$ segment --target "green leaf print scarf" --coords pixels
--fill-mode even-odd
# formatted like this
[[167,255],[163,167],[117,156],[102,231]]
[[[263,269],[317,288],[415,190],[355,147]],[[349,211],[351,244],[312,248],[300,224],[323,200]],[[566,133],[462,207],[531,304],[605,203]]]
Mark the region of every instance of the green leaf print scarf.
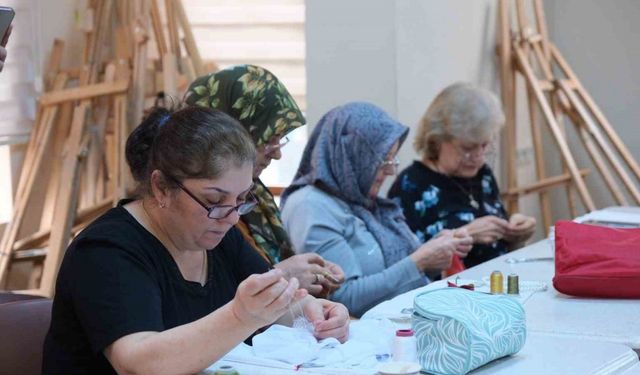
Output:
[[[196,105],[218,109],[237,119],[248,131],[257,146],[267,144],[272,137],[285,135],[294,129],[303,125],[306,121],[294,100],[282,83],[269,71],[261,67],[250,65],[241,65],[228,68],[196,79],[190,86],[185,97],[185,102],[190,105]],[[251,212],[241,217],[259,248],[274,264],[294,254],[292,246],[281,222],[280,213],[271,193],[260,180],[256,179],[252,192],[258,199],[258,206]]]

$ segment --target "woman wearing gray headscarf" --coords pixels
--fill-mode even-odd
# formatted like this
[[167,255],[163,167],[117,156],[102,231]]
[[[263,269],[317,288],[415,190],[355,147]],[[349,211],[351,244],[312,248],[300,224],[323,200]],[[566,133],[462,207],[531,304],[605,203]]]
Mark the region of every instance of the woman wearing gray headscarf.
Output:
[[380,187],[387,176],[395,174],[398,164],[396,153],[407,135],[408,128],[394,120],[378,107],[367,103],[351,103],[332,109],[319,121],[305,149],[301,163],[291,186],[282,195],[282,220],[295,248],[315,252],[342,267],[347,280],[331,298],[346,305],[352,315],[359,316],[378,303],[409,290],[425,285],[428,281],[427,274],[437,274],[450,265],[453,254],[464,257],[470,249],[471,239],[464,230],[446,232],[422,245],[406,224],[400,207],[395,202],[377,196]]

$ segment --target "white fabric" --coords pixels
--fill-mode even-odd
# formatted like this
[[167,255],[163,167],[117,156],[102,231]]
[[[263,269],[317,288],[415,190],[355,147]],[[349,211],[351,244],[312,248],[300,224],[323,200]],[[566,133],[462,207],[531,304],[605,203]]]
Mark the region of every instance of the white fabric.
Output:
[[[310,332],[303,329],[274,325],[262,333],[254,336],[252,347],[242,343],[222,358],[221,361],[255,364],[266,367],[287,369],[306,368],[323,368],[371,370],[374,374],[380,363],[389,360],[391,353],[395,326],[388,320],[370,319],[366,320],[354,321],[350,325],[350,331],[349,340],[343,344],[332,338],[317,341]],[[217,368],[220,362],[212,364],[209,369]]]

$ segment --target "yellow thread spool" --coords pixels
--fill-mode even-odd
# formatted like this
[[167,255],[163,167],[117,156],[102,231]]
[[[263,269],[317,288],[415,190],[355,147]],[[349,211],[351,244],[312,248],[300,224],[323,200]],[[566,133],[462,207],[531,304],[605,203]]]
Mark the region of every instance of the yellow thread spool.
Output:
[[504,292],[503,279],[503,274],[499,271],[493,271],[490,276],[490,290],[491,294],[503,294]]

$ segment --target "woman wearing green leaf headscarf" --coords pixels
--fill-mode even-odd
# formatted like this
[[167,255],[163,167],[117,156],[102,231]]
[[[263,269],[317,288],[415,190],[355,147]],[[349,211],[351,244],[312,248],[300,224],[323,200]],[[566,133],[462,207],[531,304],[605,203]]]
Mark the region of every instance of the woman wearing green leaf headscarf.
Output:
[[315,295],[332,291],[344,280],[344,273],[340,267],[313,253],[296,255],[288,236],[282,225],[280,213],[271,193],[259,179],[259,175],[270,163],[271,159],[281,159],[281,148],[287,143],[286,134],[305,123],[305,119],[294,100],[282,83],[269,70],[253,65],[239,65],[197,78],[189,87],[185,99],[187,104],[214,108],[222,111],[238,120],[250,134],[257,147],[257,158],[254,169],[254,186],[252,191],[260,204],[250,213],[242,216],[237,226],[256,250],[275,267],[281,269],[290,277],[298,278],[302,287]]

